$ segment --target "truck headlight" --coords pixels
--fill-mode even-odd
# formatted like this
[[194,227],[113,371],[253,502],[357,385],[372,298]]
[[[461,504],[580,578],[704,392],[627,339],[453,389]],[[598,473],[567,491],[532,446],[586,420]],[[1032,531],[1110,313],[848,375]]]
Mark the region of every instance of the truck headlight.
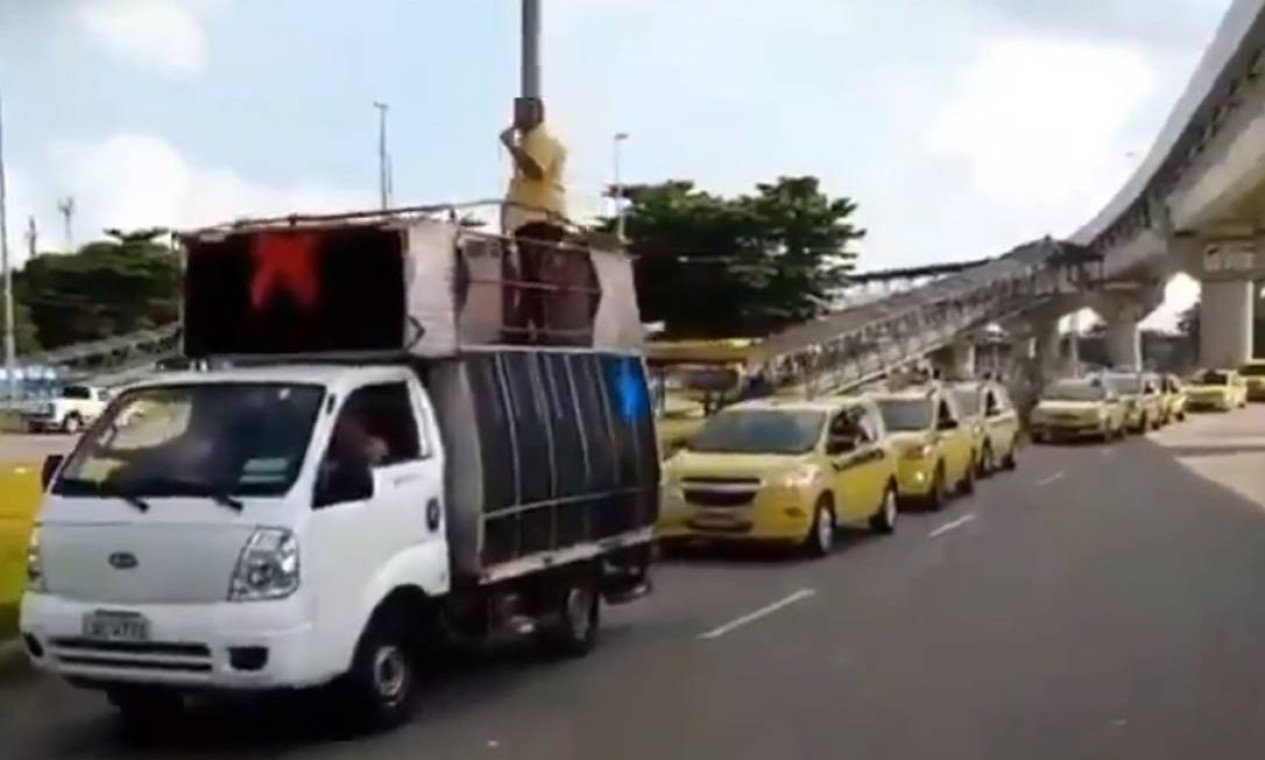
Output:
[[33,527],[28,543],[26,568],[27,582],[27,590],[36,593],[42,593],[46,591],[46,582],[42,564],[41,539],[41,529],[38,525]]
[[230,584],[228,600],[234,602],[278,600],[291,596],[300,586],[300,562],[298,541],[291,531],[281,528],[259,528],[248,539],[237,562]]

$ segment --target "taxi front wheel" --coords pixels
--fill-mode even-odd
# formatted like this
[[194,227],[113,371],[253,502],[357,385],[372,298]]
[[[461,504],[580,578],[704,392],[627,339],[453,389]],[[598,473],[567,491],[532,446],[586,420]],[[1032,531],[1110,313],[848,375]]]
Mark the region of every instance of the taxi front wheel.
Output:
[[808,534],[805,539],[804,548],[808,555],[815,558],[825,557],[832,550],[835,536],[835,515],[832,501],[829,495],[823,495],[818,500],[814,509],[814,517]]
[[882,503],[878,512],[870,518],[870,527],[875,532],[883,534],[890,534],[894,532],[899,513],[897,491],[895,484],[889,484],[885,490]]

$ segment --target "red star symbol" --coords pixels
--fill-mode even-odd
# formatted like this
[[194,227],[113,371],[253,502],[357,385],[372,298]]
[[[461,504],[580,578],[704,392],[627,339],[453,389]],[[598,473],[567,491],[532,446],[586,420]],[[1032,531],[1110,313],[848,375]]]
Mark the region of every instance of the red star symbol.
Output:
[[302,309],[311,309],[319,297],[319,281],[316,263],[316,256],[318,252],[319,237],[313,233],[279,233],[264,233],[255,238],[252,253],[255,265],[255,269],[251,284],[251,300],[255,309],[262,309],[274,296],[278,290],[287,292]]

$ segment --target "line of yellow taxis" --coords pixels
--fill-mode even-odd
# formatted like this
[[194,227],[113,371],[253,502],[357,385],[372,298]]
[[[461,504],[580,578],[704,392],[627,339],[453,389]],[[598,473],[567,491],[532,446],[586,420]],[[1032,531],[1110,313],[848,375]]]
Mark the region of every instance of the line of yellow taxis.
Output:
[[1066,378],[1055,381],[1044,390],[1029,419],[1030,434],[1035,442],[1081,439],[1117,440],[1130,433],[1139,434],[1185,419],[1188,412],[1225,411],[1245,407],[1250,400],[1265,400],[1265,361],[1254,361],[1236,369],[1199,369],[1184,382],[1174,374],[1108,370],[1077,378]]
[[665,498],[657,532],[664,548],[690,543],[760,542],[794,546],[817,558],[829,554],[840,529],[861,526],[882,534],[894,532],[901,510],[913,506],[935,510],[943,508],[953,496],[973,493],[978,479],[1017,465],[1019,417],[1003,385],[984,380],[956,383],[931,382],[904,389],[802,400],[772,398],[744,401],[716,412],[664,465]]

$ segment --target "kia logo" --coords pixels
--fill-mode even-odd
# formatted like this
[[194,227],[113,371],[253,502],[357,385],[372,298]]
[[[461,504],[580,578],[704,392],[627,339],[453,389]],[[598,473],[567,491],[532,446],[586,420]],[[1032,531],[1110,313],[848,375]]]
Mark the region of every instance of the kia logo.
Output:
[[135,568],[138,564],[138,560],[133,554],[126,552],[117,552],[110,555],[108,559],[109,564],[113,567],[120,570],[127,570]]

